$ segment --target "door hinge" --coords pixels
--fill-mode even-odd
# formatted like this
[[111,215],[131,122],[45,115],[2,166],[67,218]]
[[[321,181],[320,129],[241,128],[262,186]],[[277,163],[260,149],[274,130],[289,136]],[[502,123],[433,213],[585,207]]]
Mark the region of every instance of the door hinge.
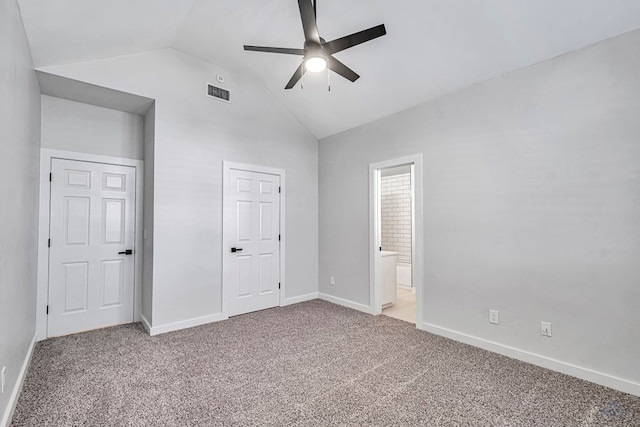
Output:
[[279,193],[281,193],[281,187],[279,187]]
[[48,316],[49,312],[49,305],[47,305],[46,308],[46,313]]
[[278,289],[281,289],[281,284],[279,281],[279,284]]
[[279,241],[281,241],[281,235],[279,235]]
[[48,239],[48,247],[51,247],[51,239]]
[[49,176],[49,181],[52,182],[52,173],[50,173]]

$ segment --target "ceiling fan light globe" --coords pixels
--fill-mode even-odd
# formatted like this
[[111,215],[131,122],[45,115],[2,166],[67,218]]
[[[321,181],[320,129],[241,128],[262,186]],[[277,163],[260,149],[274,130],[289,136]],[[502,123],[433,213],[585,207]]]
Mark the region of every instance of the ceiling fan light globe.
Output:
[[305,67],[307,71],[312,72],[319,72],[325,69],[327,65],[327,61],[323,57],[317,56],[306,59],[305,63]]

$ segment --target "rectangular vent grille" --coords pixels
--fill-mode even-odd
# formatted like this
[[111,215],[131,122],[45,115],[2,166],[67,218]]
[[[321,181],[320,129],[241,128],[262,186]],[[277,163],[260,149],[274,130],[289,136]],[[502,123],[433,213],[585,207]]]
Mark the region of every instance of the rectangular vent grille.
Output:
[[227,102],[230,102],[230,91],[214,86],[210,84],[207,84],[207,95],[214,98]]

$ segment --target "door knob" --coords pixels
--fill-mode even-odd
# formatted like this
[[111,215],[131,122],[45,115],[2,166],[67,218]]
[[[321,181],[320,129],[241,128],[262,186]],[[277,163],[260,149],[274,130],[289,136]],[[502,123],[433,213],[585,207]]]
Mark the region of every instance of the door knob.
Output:
[[133,250],[129,249],[127,249],[127,250],[119,252],[117,253],[120,254],[129,255],[133,254]]
[[233,253],[242,251],[244,249],[240,248],[237,248],[233,247],[232,249],[231,247],[231,252]]

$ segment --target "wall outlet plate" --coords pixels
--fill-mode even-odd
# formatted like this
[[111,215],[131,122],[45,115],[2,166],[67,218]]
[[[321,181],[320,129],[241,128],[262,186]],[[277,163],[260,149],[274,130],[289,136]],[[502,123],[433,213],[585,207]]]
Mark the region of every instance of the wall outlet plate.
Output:
[[489,310],[489,323],[494,324],[499,324],[499,311],[495,310]]
[[0,375],[1,377],[1,388],[0,393],[3,394],[4,392],[6,381],[6,367],[7,366],[3,367]]
[[333,286],[335,285],[335,278],[334,276],[330,276],[330,285]]
[[549,322],[541,321],[541,334],[544,336],[551,337],[552,335],[552,324]]

